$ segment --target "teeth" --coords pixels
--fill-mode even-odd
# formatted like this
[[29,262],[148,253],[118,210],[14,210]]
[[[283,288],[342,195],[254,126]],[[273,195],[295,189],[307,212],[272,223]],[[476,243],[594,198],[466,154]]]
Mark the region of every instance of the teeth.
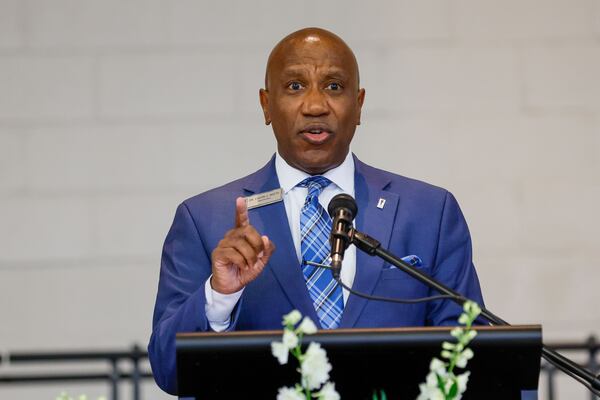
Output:
[[322,130],[315,129],[308,131],[311,133],[318,134],[322,132]]

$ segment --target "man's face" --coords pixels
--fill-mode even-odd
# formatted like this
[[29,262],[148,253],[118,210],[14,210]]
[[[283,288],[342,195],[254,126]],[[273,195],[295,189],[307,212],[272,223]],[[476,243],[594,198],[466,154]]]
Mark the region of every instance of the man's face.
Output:
[[360,114],[364,96],[364,89],[358,90],[358,73],[354,57],[344,43],[331,38],[317,35],[309,35],[298,39],[294,39],[275,50],[270,60],[267,76],[267,89],[260,92],[260,99],[267,123],[272,122],[279,153],[289,165],[313,175],[323,173],[341,164],[347,155],[356,127],[360,122]]

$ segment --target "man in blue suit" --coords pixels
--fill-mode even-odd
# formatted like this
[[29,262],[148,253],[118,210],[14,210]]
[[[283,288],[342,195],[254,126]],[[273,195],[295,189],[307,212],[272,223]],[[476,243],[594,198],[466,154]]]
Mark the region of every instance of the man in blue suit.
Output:
[[[266,124],[271,124],[278,144],[277,153],[262,169],[246,177],[186,200],[179,206],[165,242],[149,354],[156,382],[167,392],[176,393],[175,336],[177,332],[276,329],[281,329],[281,316],[296,308],[322,327],[333,328],[454,325],[461,309],[448,300],[407,305],[369,301],[349,294],[323,272],[326,288],[314,295],[317,284],[311,280],[318,269],[309,270],[302,263],[312,242],[322,240],[306,229],[307,218],[328,219],[323,211],[333,196],[343,192],[355,196],[359,209],[355,224],[357,229],[372,236],[397,255],[417,255],[422,270],[467,297],[483,303],[478,280],[472,263],[470,234],[455,198],[444,189],[377,169],[362,163],[348,150],[360,118],[365,92],[359,85],[358,67],[353,52],[339,37],[323,29],[309,28],[292,33],[276,45],[268,60],[264,89],[260,89],[260,100]],[[363,293],[398,298],[417,298],[435,294],[429,288],[381,260],[359,252],[352,246],[346,251],[341,277],[346,284]],[[312,204],[317,212],[307,216],[307,206]],[[315,190],[314,181],[327,182]],[[333,307],[339,307],[339,312],[330,314]],[[248,205],[257,203],[259,207],[248,209]]]

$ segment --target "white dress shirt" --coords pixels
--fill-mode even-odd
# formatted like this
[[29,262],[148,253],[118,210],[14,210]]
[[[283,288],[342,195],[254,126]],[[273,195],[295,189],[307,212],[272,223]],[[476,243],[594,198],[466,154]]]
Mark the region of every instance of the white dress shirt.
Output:
[[[301,262],[300,214],[308,192],[308,188],[296,186],[310,175],[305,172],[291,167],[280,155],[276,153],[275,166],[279,182],[284,192],[283,200],[298,261]],[[205,293],[206,299],[205,312],[211,328],[215,331],[224,331],[229,327],[231,314],[244,289],[232,294],[225,295],[217,292],[210,286],[210,276],[205,285]],[[337,194],[346,193],[354,197],[354,161],[350,151],[344,161],[337,167],[326,172],[323,176],[329,179],[332,183],[323,190],[319,197],[319,202],[326,210],[331,199]],[[342,281],[348,286],[352,286],[356,270],[356,250],[355,246],[350,246],[345,252],[341,277]],[[344,288],[343,293],[344,304],[346,303],[349,294]]]

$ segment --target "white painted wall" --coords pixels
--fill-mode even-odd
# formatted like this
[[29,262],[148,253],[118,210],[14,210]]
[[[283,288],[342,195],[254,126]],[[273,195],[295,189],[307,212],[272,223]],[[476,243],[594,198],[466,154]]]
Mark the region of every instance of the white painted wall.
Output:
[[[198,0],[0,0],[0,348],[4,350],[121,347],[148,340],[162,244],[178,203],[185,198],[245,174],[263,165],[275,149],[272,134],[263,124],[257,98],[269,49],[284,35],[303,26],[322,26],[342,36],[357,54],[367,95],[363,120],[352,149],[367,163],[449,188],[458,198],[472,230],[476,261],[488,307],[514,323],[543,323],[547,340],[580,339],[600,331],[598,250],[600,241],[600,0],[488,0],[318,1],[292,2],[276,0],[207,2]],[[0,387],[0,398],[52,398],[63,386],[43,388]],[[579,386],[566,380],[560,387],[564,398],[586,398]],[[108,393],[103,386],[69,386],[69,392]],[[147,398],[167,398],[147,385]]]

